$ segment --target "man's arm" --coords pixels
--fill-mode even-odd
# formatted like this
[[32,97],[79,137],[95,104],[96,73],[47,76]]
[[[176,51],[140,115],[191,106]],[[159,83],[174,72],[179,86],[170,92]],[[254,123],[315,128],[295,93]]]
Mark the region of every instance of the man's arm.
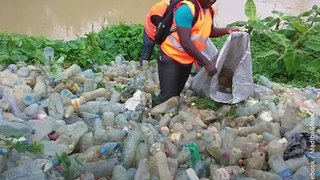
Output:
[[213,76],[216,72],[215,64],[211,62],[199,51],[191,40],[191,28],[177,27],[177,32],[179,36],[180,40],[180,42],[183,48],[189,55],[195,59],[202,65],[203,65],[207,72],[209,76]]
[[222,36],[228,34],[230,34],[235,31],[239,31],[241,30],[237,27],[221,28],[217,28],[213,26],[211,30],[211,32],[210,37],[213,38]]

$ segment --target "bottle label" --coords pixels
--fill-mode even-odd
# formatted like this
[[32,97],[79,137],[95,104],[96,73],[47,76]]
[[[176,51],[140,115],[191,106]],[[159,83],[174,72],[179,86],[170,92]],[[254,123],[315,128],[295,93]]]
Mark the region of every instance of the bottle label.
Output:
[[283,180],[289,180],[293,175],[292,171],[291,170],[287,168],[288,169],[285,169],[281,171],[278,173],[277,174],[282,177]]

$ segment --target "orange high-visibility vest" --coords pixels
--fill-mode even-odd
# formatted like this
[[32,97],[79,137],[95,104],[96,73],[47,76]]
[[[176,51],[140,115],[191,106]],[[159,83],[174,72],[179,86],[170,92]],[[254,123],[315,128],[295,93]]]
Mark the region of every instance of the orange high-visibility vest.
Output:
[[[191,39],[194,44],[199,51],[203,52],[206,46],[206,42],[210,35],[213,21],[213,19],[210,12],[210,9],[207,9],[203,10],[200,5],[198,1],[197,2],[200,7],[200,9],[198,19],[194,25],[191,29]],[[174,31],[169,35],[161,45],[161,48],[164,53],[171,58],[183,64],[190,64],[194,62],[196,63],[194,58],[192,57],[186,52],[185,51],[181,45],[179,37],[177,31]],[[185,0],[179,3],[178,2],[177,8],[178,7],[183,4],[187,4],[189,7],[194,17],[195,11],[195,5],[191,2]],[[173,23],[172,28],[175,30],[177,26],[175,20],[173,20]]]
[[152,6],[148,13],[144,24],[144,28],[147,35],[154,40],[154,39],[156,32],[156,26],[152,23],[151,18],[151,16],[156,15],[162,17],[166,9],[169,4],[170,0],[161,0],[161,1]]

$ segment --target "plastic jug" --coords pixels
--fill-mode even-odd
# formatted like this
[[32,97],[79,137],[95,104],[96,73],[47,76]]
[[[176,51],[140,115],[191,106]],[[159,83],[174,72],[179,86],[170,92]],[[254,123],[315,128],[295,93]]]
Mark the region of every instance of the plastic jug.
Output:
[[268,161],[268,163],[271,169],[280,176],[283,178],[281,179],[288,179],[292,178],[293,174],[293,173],[280,155],[274,155],[276,156],[271,156]]

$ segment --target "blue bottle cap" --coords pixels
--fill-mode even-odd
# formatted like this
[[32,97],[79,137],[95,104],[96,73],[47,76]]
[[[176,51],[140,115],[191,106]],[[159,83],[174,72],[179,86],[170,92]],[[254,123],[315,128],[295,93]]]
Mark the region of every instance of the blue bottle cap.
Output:
[[8,154],[8,150],[5,148],[1,148],[0,150],[0,154],[4,156]]
[[107,152],[107,148],[105,147],[100,147],[100,153],[104,154],[105,153]]
[[58,160],[54,159],[53,158],[52,163],[54,166],[58,165]]
[[314,153],[309,152],[305,152],[305,156],[306,156],[308,160],[314,160],[315,158]]

